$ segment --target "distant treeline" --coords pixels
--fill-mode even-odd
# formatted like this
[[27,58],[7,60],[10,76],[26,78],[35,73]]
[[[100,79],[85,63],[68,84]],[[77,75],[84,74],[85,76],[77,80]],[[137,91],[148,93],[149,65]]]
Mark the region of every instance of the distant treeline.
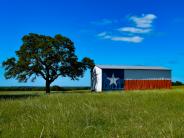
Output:
[[[0,91],[45,91],[45,87],[30,86],[15,86],[11,87],[0,87]],[[64,91],[79,90],[90,90],[90,87],[86,86],[80,87],[64,87],[56,86],[52,86],[51,89],[51,91]]]
[[172,86],[179,86],[184,85],[183,83],[179,81],[174,81],[176,82],[172,82]]
[[[45,87],[39,86],[16,86],[10,87],[11,86],[7,87],[0,87],[0,91],[45,91]],[[56,86],[51,86],[51,91],[64,91],[79,90],[90,90],[90,86],[74,87],[64,87],[58,86],[54,85]],[[172,82],[172,86],[179,86],[184,85],[183,83],[179,81],[174,81],[176,82]]]

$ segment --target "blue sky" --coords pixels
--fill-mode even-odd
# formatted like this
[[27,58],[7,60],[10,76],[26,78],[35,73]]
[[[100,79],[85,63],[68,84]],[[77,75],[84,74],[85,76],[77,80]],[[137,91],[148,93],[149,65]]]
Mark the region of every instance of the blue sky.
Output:
[[[95,59],[96,64],[109,64],[132,65],[140,65],[163,66],[171,68],[172,72],[173,80],[177,80],[184,81],[184,43],[183,38],[184,26],[184,8],[183,10],[184,0],[148,0],[68,0],[0,0],[0,63],[10,57],[15,56],[15,51],[18,50],[22,43],[21,38],[22,36],[31,32],[53,36],[56,34],[61,34],[70,38],[75,43],[76,53],[80,59],[85,56]],[[68,78],[58,78],[53,84],[65,86],[86,86],[90,84],[89,70],[83,78],[78,81],[72,81]],[[39,86],[44,85],[44,81],[40,78],[33,83],[19,83],[15,80],[5,80],[3,75],[4,71],[2,67],[0,67],[0,86],[34,85]]]

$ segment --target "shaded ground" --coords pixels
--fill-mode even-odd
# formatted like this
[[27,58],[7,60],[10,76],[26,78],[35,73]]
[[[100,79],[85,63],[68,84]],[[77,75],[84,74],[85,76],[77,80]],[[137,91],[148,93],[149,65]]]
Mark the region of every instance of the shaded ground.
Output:
[[10,94],[12,95],[8,94],[2,94],[4,95],[0,95],[0,100],[3,99],[23,99],[27,98],[41,96],[38,94]]

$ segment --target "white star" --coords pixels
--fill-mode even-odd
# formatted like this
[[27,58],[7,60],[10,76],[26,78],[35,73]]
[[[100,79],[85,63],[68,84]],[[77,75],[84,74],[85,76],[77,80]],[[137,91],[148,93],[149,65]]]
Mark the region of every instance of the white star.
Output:
[[114,73],[113,73],[111,78],[109,77],[106,78],[109,80],[110,80],[110,85],[115,84],[117,87],[117,83],[116,83],[119,78],[115,78]]

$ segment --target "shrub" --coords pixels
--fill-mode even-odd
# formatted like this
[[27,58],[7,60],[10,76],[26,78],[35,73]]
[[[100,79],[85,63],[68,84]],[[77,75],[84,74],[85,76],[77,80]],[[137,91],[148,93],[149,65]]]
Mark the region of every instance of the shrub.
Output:
[[183,83],[179,81],[175,81],[177,82],[172,82],[172,85],[175,86],[179,86],[183,85]]

